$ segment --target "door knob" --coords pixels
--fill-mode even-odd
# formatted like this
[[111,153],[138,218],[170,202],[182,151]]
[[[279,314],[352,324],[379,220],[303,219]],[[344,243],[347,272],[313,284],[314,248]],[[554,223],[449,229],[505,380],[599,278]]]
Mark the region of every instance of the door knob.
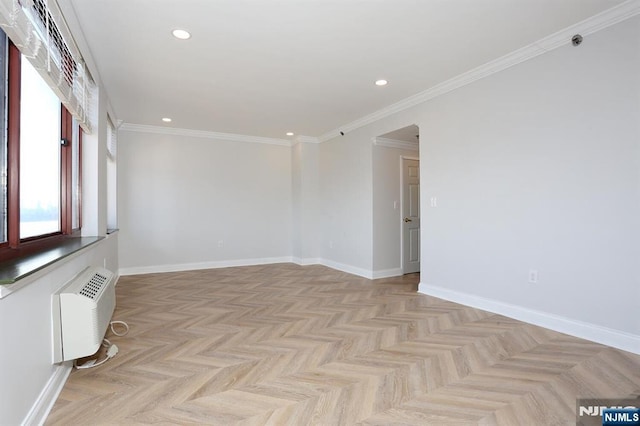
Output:
[[410,222],[412,222],[412,220],[407,217],[405,217],[404,220],[405,223]]

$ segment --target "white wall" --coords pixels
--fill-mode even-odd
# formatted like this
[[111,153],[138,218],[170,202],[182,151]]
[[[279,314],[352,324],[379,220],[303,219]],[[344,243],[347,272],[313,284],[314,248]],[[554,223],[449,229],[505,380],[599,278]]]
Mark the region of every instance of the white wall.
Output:
[[320,252],[325,264],[343,270],[366,276],[371,274],[373,265],[372,258],[372,151],[371,138],[366,136],[366,132],[360,129],[320,144],[319,155],[319,226],[322,231]]
[[304,170],[302,164],[304,151],[303,153],[304,144],[298,143],[291,148],[291,169],[292,177],[291,176],[292,199],[292,255],[298,258],[302,258],[303,245],[302,236],[302,219],[301,219],[303,207],[303,174]]
[[119,171],[118,214],[120,233],[120,264],[122,273],[132,273],[212,267],[223,265],[266,262],[292,258],[292,236],[291,155],[289,146],[207,139],[194,137],[120,130],[119,135],[118,167]]
[[292,162],[292,251],[294,261],[301,264],[319,263],[319,257],[321,241],[318,213],[320,206],[318,198],[319,184],[318,160],[319,144],[297,143],[291,148]]
[[81,232],[83,236],[100,236],[106,234],[108,213],[107,174],[107,131],[108,127],[107,114],[109,107],[109,101],[105,90],[97,83],[98,87],[94,92],[91,99],[95,104],[90,106],[90,111],[94,116],[93,128],[91,134],[82,134],[82,227]]
[[[625,332],[640,336],[640,275],[637,267],[640,256],[640,54],[640,20],[639,16],[585,38],[581,47],[566,46],[462,88],[423,106],[420,122],[421,135],[423,199],[423,283]],[[539,270],[539,284],[527,283],[528,270]],[[439,208],[428,208],[424,200],[437,195]]]
[[[640,58],[640,17],[636,17],[588,36],[580,47],[567,45],[380,120],[322,145],[321,182],[325,181],[323,199],[327,221],[325,235],[338,234],[350,250],[360,245],[366,253],[368,235],[349,232],[339,219],[348,213],[365,216],[370,184],[365,171],[350,168],[350,162],[371,161],[363,145],[371,138],[415,122],[420,128],[422,235],[421,291],[518,316],[555,328],[640,353],[640,273],[637,266],[640,255]],[[529,269],[539,271],[539,283],[527,283]],[[431,209],[425,201],[436,195],[439,207]],[[342,262],[367,262],[341,253]]]
[[[393,276],[402,274],[401,243],[401,221],[402,217],[401,200],[401,158],[417,158],[419,154],[417,151],[374,145],[373,150],[373,262],[374,276]],[[397,203],[397,208],[394,208],[394,203]]]

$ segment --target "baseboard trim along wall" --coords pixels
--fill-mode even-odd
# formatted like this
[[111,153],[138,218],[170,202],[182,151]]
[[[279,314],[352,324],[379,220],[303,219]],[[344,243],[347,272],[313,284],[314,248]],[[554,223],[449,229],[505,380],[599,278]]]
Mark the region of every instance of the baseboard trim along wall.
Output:
[[317,258],[308,258],[304,259],[298,258],[293,258],[293,262],[301,266],[318,264],[316,265],[322,265],[337,270],[370,279],[379,279],[399,276],[403,275],[402,268],[395,268],[380,270],[374,270],[372,271],[332,261],[327,259]]
[[372,279],[377,279],[395,277],[403,275],[403,271],[402,268],[392,268],[390,269],[378,270],[374,270]]
[[344,272],[370,279],[377,279],[398,276],[402,275],[402,268],[395,268],[382,270],[372,271],[357,267],[340,263],[330,260],[319,258],[277,257],[270,258],[242,259],[233,260],[215,261],[192,263],[165,265],[158,265],[138,267],[122,268],[118,271],[120,276],[169,272],[178,272],[191,270],[212,269],[230,267],[285,263],[294,263],[302,266],[313,265],[323,265]]
[[269,258],[241,259],[233,260],[214,261],[191,263],[163,265],[144,266],[140,267],[121,268],[118,274],[122,276],[155,273],[172,272],[178,272],[191,270],[212,269],[231,267],[259,265],[281,263],[289,263],[293,262],[292,257],[271,257]]
[[331,260],[325,259],[320,259],[319,264],[334,269],[344,272],[359,276],[370,279],[374,278],[373,277],[373,272],[370,270],[339,263]]
[[72,370],[72,361],[68,361],[60,365],[58,365],[27,415],[21,424],[26,425],[43,425],[48,415],[56,401],[66,382],[68,377]]
[[634,353],[640,355],[640,336],[573,319],[502,302],[429,284],[420,283],[417,292],[436,297],[479,309],[499,314],[556,331]]
[[296,264],[301,266],[322,264],[322,259],[318,258],[305,258],[293,257],[291,261]]

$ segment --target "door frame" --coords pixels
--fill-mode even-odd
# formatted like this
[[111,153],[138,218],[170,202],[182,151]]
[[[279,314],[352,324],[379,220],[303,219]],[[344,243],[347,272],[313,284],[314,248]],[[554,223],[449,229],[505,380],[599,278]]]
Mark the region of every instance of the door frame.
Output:
[[[404,198],[404,168],[406,160],[416,160],[420,165],[420,158],[412,156],[402,156],[401,154],[400,159],[400,212],[399,216],[400,236],[400,262],[402,273],[403,275],[405,273],[404,242],[405,244],[403,221],[404,208],[406,200]],[[420,220],[422,217],[422,209],[420,209]],[[420,233],[421,231],[421,226],[422,220],[421,219],[420,227]]]

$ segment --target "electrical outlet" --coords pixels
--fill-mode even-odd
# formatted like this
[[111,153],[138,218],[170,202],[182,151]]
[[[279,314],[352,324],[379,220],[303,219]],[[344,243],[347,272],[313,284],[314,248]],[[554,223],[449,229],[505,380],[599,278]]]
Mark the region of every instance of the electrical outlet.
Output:
[[538,270],[531,269],[529,272],[528,277],[528,282],[531,283],[537,283],[538,281]]

